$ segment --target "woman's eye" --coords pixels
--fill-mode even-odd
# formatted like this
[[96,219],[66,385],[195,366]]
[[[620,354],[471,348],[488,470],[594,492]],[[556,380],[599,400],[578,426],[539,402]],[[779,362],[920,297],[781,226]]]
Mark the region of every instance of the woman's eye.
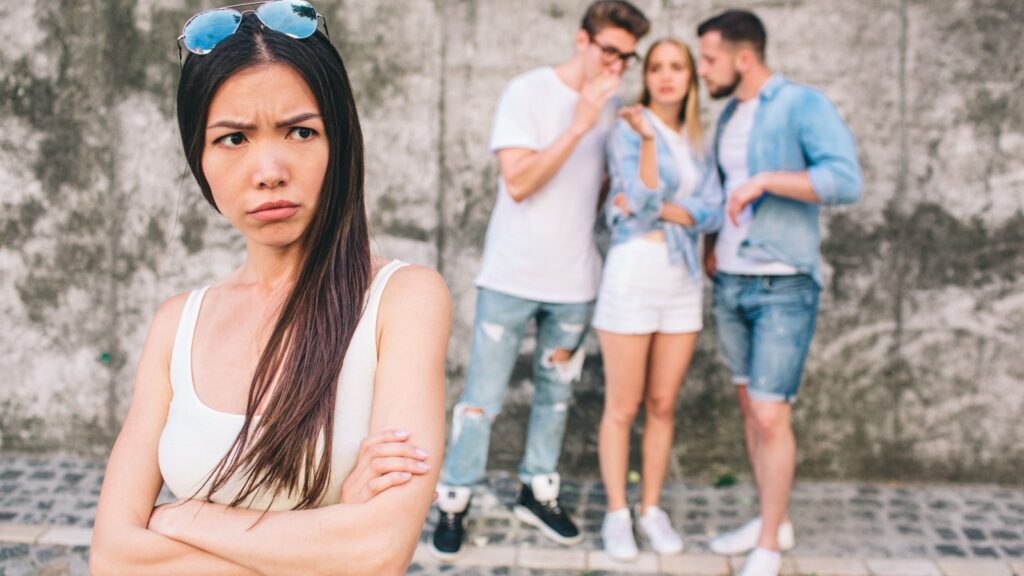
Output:
[[300,140],[307,140],[313,137],[316,133],[316,131],[310,128],[302,127],[293,127],[290,134]]
[[236,132],[221,137],[215,140],[215,144],[221,144],[229,148],[234,148],[242,145],[245,141],[245,136],[240,132]]

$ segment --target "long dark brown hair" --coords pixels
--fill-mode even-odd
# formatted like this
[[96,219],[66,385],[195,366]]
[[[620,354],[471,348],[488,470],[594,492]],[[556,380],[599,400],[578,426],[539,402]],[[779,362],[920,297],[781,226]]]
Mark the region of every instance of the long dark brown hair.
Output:
[[[329,483],[337,388],[342,362],[360,318],[371,277],[369,235],[364,200],[364,154],[361,130],[350,83],[343,62],[327,37],[320,32],[300,41],[260,26],[252,14],[245,15],[237,32],[220,43],[206,56],[189,55],[183,67],[177,95],[178,123],[187,160],[207,202],[217,208],[202,166],[208,108],[219,87],[233,74],[252,66],[280,63],[291,66],[301,75],[317,99],[329,147],[329,160],[315,215],[302,237],[303,258],[296,278],[260,358],[249,389],[244,423],[234,443],[208,477],[209,496],[224,487],[236,474],[244,480],[231,505],[240,506],[259,494],[298,496],[297,509],[316,507],[323,500]],[[261,418],[255,420],[256,410],[266,402]]]
[[695,153],[701,155],[704,149],[703,136],[703,128],[700,116],[699,103],[698,77],[695,63],[692,53],[686,44],[674,38],[666,38],[654,42],[648,49],[645,55],[643,65],[644,83],[640,99],[640,103],[648,107],[652,98],[646,82],[646,74],[649,68],[651,58],[655,49],[664,44],[670,44],[680,49],[684,55],[685,64],[690,75],[685,96],[680,111],[678,119],[683,127],[683,131],[689,139]]

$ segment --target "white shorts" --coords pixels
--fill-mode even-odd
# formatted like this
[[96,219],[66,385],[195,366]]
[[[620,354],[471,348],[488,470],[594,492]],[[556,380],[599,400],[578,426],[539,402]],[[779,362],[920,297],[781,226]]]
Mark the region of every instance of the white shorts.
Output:
[[696,332],[702,330],[702,281],[691,277],[685,264],[670,264],[667,245],[663,242],[640,237],[612,247],[607,256],[592,325],[597,329],[620,334],[685,333]]

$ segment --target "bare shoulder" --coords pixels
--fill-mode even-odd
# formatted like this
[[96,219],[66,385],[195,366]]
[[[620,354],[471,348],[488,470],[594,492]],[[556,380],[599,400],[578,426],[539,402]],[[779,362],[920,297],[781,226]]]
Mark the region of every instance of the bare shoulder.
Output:
[[429,298],[443,297],[445,300],[450,298],[446,283],[438,272],[425,266],[410,264],[401,267],[394,272],[385,289],[385,296],[390,292],[392,296],[411,297],[419,293],[423,293]]
[[150,328],[150,339],[157,343],[169,344],[173,339],[190,293],[184,292],[173,296],[162,302],[157,309],[153,317]]
[[451,297],[447,286],[441,275],[433,269],[418,265],[406,265],[395,271],[389,280],[383,292],[379,314],[381,328],[396,327],[424,327],[434,324],[444,324],[444,330],[448,330],[451,314]]

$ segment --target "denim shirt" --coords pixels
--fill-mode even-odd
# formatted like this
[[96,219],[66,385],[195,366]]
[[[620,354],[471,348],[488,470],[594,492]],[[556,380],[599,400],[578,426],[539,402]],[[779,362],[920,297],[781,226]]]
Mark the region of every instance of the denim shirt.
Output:
[[[748,147],[748,165],[750,177],[762,172],[807,172],[820,204],[802,202],[767,192],[753,204],[754,217],[747,237],[740,245],[739,252],[744,257],[757,260],[781,261],[812,277],[821,286],[820,240],[819,219],[820,207],[854,203],[862,197],[862,177],[853,136],[831,101],[815,89],[788,81],[781,74],[774,74],[764,85],[758,95],[760,100],[751,129]],[[718,120],[713,150],[720,180],[724,183],[724,175],[717,161],[719,143],[724,127],[736,109],[737,101],[734,97],[727,103]]]
[[[611,234],[612,246],[657,230],[664,231],[670,262],[685,265],[694,278],[701,278],[700,263],[696,250],[699,234],[717,230],[721,226],[723,199],[721,184],[708,154],[693,159],[699,173],[697,186],[690,196],[678,197],[680,177],[673,153],[659,131],[655,129],[658,182],[656,188],[648,188],[639,177],[639,161],[642,138],[625,120],[619,119],[607,143],[610,188],[604,211]],[[659,219],[662,203],[671,203],[685,208],[694,220],[694,226],[688,227]],[[629,216],[613,204],[614,197],[624,193],[630,212]],[[647,122],[654,123],[649,116]]]

